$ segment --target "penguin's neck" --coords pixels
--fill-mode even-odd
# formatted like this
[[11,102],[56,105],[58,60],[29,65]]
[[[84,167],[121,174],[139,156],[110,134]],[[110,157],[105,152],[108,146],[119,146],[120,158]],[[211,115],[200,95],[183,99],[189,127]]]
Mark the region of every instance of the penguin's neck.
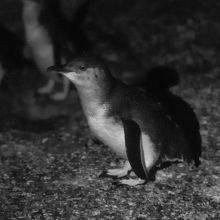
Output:
[[92,88],[88,88],[80,86],[76,86],[79,94],[80,99],[84,113],[87,118],[96,116],[100,110],[101,109],[105,108],[104,109],[108,106],[108,102],[110,98],[112,92],[114,88],[116,83],[114,79],[112,78],[110,78],[110,79],[96,85],[92,86]]

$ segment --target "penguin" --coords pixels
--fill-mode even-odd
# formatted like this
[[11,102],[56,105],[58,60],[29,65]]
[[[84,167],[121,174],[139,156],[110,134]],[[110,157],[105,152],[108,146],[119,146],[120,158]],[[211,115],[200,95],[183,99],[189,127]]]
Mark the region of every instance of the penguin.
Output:
[[[54,49],[53,44],[48,32],[44,26],[40,22],[40,16],[42,9],[42,2],[38,2],[33,0],[23,0],[22,17],[24,28],[25,39],[27,47],[26,54],[32,58],[36,64],[38,68],[41,73],[46,74],[45,71],[46,66],[55,64],[54,59]],[[49,76],[49,80],[46,85],[38,89],[38,93],[43,94],[49,93],[52,91],[56,81]]]
[[[84,57],[75,59],[62,66],[53,66],[47,69],[50,72],[57,72],[62,74],[75,84],[81,102],[82,108],[91,131],[94,136],[110,148],[120,157],[126,160],[124,167],[117,169],[111,169],[103,172],[100,176],[111,176],[118,179],[117,184],[133,186],[144,184],[151,179],[155,172],[157,166],[166,161],[186,161],[187,163],[194,162],[196,165],[199,154],[194,155],[195,151],[190,144],[189,138],[185,135],[183,130],[170,114],[166,107],[157,96],[147,90],[137,86],[127,85],[113,77],[105,64],[91,57]],[[137,178],[125,178],[133,170]]]
[[[40,72],[47,75],[46,68],[52,65],[58,65],[67,62],[77,54],[82,53],[82,50],[86,50],[87,42],[80,28],[81,23],[76,25],[77,20],[78,21],[82,22],[83,16],[83,11],[81,8],[88,3],[86,2],[81,5],[71,20],[66,18],[62,10],[62,1],[58,0],[43,0],[39,1],[33,0],[23,0],[23,21],[26,41],[31,56],[35,62]],[[69,80],[65,77],[61,79],[63,90],[51,95],[51,98],[55,100],[64,100],[68,94],[69,88]],[[38,93],[43,94],[48,94],[52,92],[58,79],[55,75],[49,74],[48,77],[49,79],[46,85],[38,89]],[[78,11],[80,11],[80,16],[78,12]]]

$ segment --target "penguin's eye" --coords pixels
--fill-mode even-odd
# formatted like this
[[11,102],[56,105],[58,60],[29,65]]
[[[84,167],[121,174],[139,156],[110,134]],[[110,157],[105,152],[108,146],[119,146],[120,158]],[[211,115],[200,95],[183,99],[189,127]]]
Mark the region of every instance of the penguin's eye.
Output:
[[83,71],[84,70],[87,68],[83,65],[81,65],[80,64],[79,69]]

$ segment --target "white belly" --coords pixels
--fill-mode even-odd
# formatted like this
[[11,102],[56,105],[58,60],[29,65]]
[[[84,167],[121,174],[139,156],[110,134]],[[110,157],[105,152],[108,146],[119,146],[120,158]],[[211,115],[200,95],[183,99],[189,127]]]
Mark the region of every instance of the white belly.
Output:
[[126,154],[125,143],[124,130],[122,124],[115,121],[112,117],[106,118],[104,114],[101,113],[91,117],[88,117],[88,123],[91,130],[94,135],[106,145],[110,147],[115,153],[121,157],[126,159],[127,158]]

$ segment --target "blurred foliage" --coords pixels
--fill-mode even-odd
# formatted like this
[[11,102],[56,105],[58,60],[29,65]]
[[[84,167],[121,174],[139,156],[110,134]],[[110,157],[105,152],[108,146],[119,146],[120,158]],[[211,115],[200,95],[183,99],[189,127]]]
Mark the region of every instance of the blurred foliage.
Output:
[[[208,1],[195,0],[191,1],[175,0],[162,1],[158,0],[154,1],[149,0],[145,1],[140,0],[136,1],[126,1],[126,5],[123,0],[119,1],[104,2],[104,0],[100,0],[95,2],[91,10],[91,23],[95,26],[96,33],[99,32],[111,34],[108,36],[115,36],[129,48],[137,59],[141,60],[145,67],[154,66],[160,64],[172,64],[183,69],[189,70],[193,69],[194,74],[205,71],[213,65],[219,65],[219,56],[220,18],[219,12],[220,8],[219,2],[215,0]],[[100,38],[98,42],[105,40],[110,42],[110,39]],[[116,50],[124,49],[119,46]]]
[[[205,1],[199,0],[169,0],[165,1],[157,0],[139,0],[135,1],[115,0],[110,1],[100,0],[91,1],[81,0],[63,0],[62,3],[63,10],[67,17],[71,17],[71,12],[73,16],[79,7],[85,3],[90,1],[90,9],[88,14],[85,14],[85,24],[84,28],[93,44],[96,53],[101,54],[109,50],[113,50],[120,55],[125,53],[124,62],[129,62],[134,57],[142,62],[145,67],[148,68],[160,64],[169,64],[177,66],[182,70],[190,71],[194,73],[203,72],[210,68],[213,65],[219,65],[219,53],[220,45],[219,41],[220,35],[220,17],[219,13],[220,9],[220,3],[216,0]],[[4,22],[11,29],[21,30],[21,7],[21,1],[2,0],[0,4],[0,20]]]

